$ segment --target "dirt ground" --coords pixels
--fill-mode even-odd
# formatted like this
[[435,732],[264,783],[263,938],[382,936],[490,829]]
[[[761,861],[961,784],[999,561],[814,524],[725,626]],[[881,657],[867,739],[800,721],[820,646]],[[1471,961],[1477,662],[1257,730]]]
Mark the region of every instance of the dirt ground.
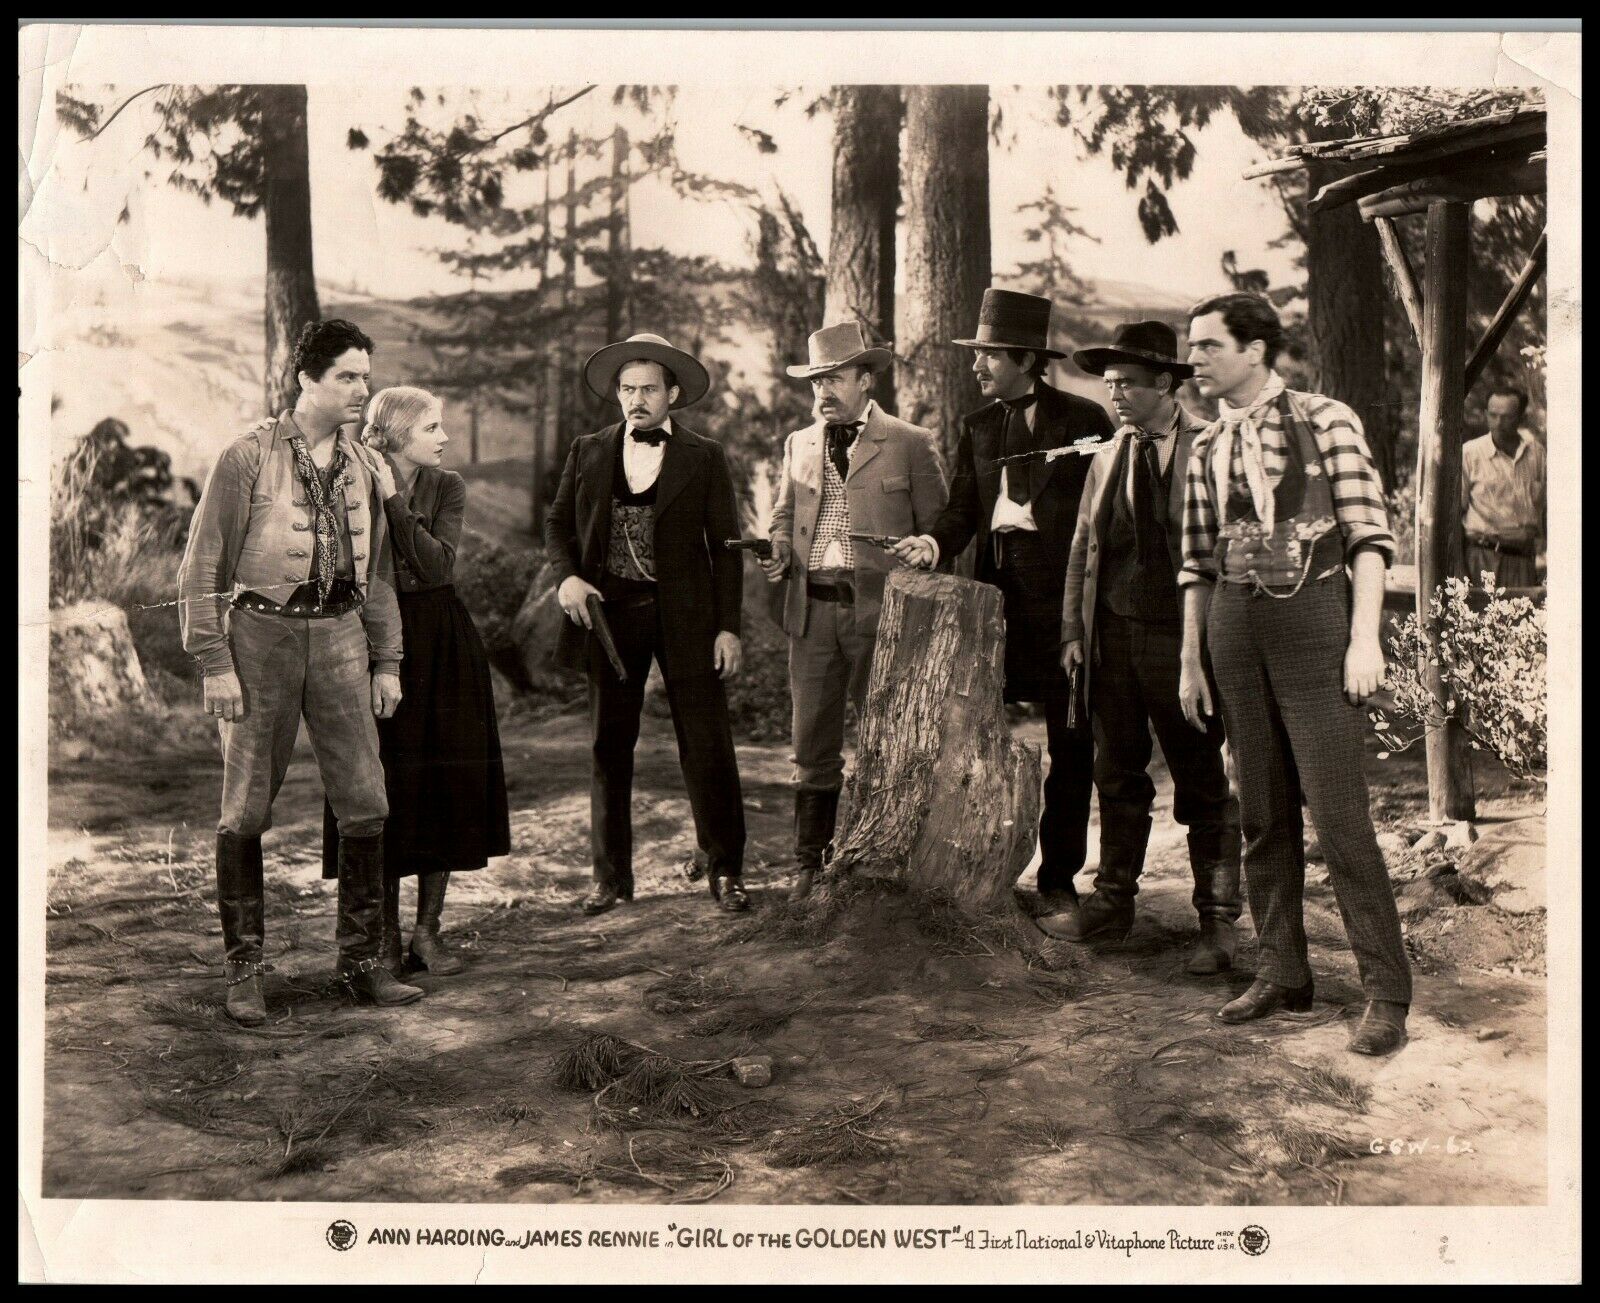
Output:
[[[982,924],[875,884],[854,882],[795,907],[781,899],[792,815],[783,747],[742,747],[754,913],[726,917],[679,870],[693,841],[668,724],[648,721],[636,778],[638,900],[595,921],[571,908],[587,886],[587,746],[583,719],[509,720],[505,737],[516,855],[454,882],[445,927],[471,967],[457,978],[418,977],[428,998],[400,1011],[356,1007],[333,981],[333,887],[319,879],[320,786],[303,742],[268,834],[268,1027],[242,1030],[221,1015],[221,962],[209,868],[219,764],[202,729],[153,730],[137,756],[80,748],[56,753],[51,778],[44,1193],[54,1197],[316,1200],[976,1203],[1534,1204],[1545,1200],[1545,1034],[1542,883],[1516,882],[1516,909],[1499,909],[1477,876],[1439,873],[1405,847],[1422,805],[1420,757],[1373,761],[1374,803],[1397,880],[1419,978],[1408,1047],[1383,1061],[1356,1058],[1342,1048],[1359,991],[1325,875],[1313,861],[1307,919],[1319,989],[1313,1013],[1227,1029],[1211,1013],[1247,983],[1252,947],[1235,974],[1196,980],[1182,970],[1192,924],[1182,840],[1164,774],[1151,857],[1132,937],[1052,970],[1029,966]],[[1482,827],[1510,826],[1543,857],[1537,796],[1496,772],[1480,780]],[[744,1054],[773,1057],[771,1085],[740,1087],[726,1065]]]

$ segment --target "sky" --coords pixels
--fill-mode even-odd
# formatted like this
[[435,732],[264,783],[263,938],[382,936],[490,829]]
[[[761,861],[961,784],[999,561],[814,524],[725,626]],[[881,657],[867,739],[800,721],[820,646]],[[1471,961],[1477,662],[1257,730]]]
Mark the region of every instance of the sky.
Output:
[[[1240,172],[1263,156],[1225,115],[1195,135],[1199,159],[1191,177],[1170,193],[1180,233],[1152,246],[1143,239],[1135,215],[1137,197],[1105,158],[1083,159],[1070,132],[1056,125],[1042,88],[993,87],[991,94],[1003,109],[1004,139],[991,153],[992,266],[998,279],[1036,251],[1022,237],[1029,220],[1016,209],[1052,185],[1095,239],[1074,240],[1069,256],[1080,275],[1146,284],[1188,298],[1227,288],[1218,264],[1225,250],[1235,250],[1240,266],[1266,268],[1276,283],[1290,275],[1289,252],[1268,247],[1284,228],[1283,212],[1266,183],[1242,181]],[[77,222],[51,226],[66,258],[82,264],[110,245],[144,277],[260,278],[265,258],[261,222],[234,217],[224,203],[209,205],[142,175],[148,163],[140,148],[149,121],[135,105],[91,144],[62,133],[53,175],[58,201],[70,196]],[[459,244],[459,233],[438,219],[423,219],[375,197],[372,156],[347,149],[346,132],[359,125],[377,147],[405,121],[405,89],[312,87],[308,104],[316,271],[320,281],[396,298],[450,292],[460,286],[432,251]],[[831,183],[831,120],[825,111],[808,118],[805,109],[816,93],[793,87],[739,91],[681,90],[672,109],[681,161],[686,169],[745,183],[771,197],[780,186],[796,203],[825,255]],[[749,211],[733,201],[705,203],[682,199],[662,184],[637,184],[630,198],[633,241],[746,265],[753,226]],[[434,112],[443,123],[468,106],[495,127],[519,121],[545,99],[546,89],[471,91],[455,88]],[[554,130],[604,131],[621,116],[632,131],[645,129],[631,111],[614,109],[604,87],[560,112]],[[738,128],[741,124],[771,133],[778,152],[762,155]],[[125,202],[130,220],[112,229]]]

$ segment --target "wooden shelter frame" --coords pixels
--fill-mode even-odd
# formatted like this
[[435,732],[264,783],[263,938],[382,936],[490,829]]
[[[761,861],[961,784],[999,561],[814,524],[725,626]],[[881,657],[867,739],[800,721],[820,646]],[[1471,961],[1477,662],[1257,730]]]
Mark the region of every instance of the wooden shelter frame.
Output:
[[[1417,473],[1415,605],[1431,654],[1424,670],[1429,689],[1444,703],[1430,602],[1448,577],[1461,575],[1466,564],[1460,498],[1466,396],[1525,304],[1545,267],[1548,231],[1541,233],[1494,318],[1469,354],[1467,344],[1471,206],[1479,198],[1545,193],[1547,129],[1543,108],[1521,107],[1473,119],[1452,121],[1406,133],[1303,144],[1243,175],[1250,178],[1299,169],[1313,161],[1348,165],[1352,170],[1323,186],[1307,203],[1313,216],[1355,203],[1364,219],[1373,222],[1397,292],[1422,353]],[[1431,823],[1469,821],[1476,816],[1470,752],[1460,723],[1451,719],[1428,729],[1425,740]],[[1424,266],[1420,285],[1395,224],[1398,217],[1426,215]]]

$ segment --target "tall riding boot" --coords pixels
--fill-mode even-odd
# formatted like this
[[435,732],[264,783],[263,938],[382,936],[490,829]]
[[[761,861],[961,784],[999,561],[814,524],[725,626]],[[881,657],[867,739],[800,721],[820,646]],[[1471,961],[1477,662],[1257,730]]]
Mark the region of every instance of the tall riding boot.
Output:
[[401,927],[399,914],[400,900],[400,880],[385,873],[383,884],[380,950],[383,965],[396,979],[404,976]]
[[1210,975],[1231,969],[1236,949],[1235,924],[1241,913],[1241,833],[1237,809],[1232,810],[1217,824],[1192,829],[1187,838],[1195,886],[1193,901],[1199,915],[1199,937],[1185,968],[1193,975]]
[[839,789],[823,790],[799,788],[795,797],[795,853],[800,872],[789,896],[793,900],[804,900],[812,891],[815,875],[824,865],[834,832],[840,795]]
[[450,975],[462,972],[465,964],[446,948],[439,935],[441,916],[450,875],[448,871],[422,873],[418,875],[417,921],[410,943],[410,962],[413,967],[438,975]]
[[425,994],[421,989],[401,983],[385,968],[382,944],[385,880],[382,834],[366,837],[340,836],[338,866],[338,912],[336,938],[339,948],[339,974],[354,993],[382,1006],[411,1003]]
[[1130,933],[1134,919],[1134,900],[1153,822],[1148,814],[1124,808],[1102,806],[1100,860],[1093,894],[1081,903],[1075,928],[1065,930],[1066,938],[1077,941],[1121,940]]
[[263,961],[264,929],[264,872],[260,838],[219,832],[216,850],[216,873],[218,906],[225,946],[225,1010],[232,1019],[242,1025],[255,1026],[266,1020],[262,975],[268,968]]

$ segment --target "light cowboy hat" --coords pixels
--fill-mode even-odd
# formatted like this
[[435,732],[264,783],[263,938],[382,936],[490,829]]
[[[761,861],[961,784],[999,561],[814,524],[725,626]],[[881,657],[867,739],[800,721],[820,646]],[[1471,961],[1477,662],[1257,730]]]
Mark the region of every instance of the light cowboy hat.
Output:
[[1194,366],[1177,360],[1178,340],[1175,330],[1164,322],[1148,320],[1118,326],[1110,346],[1079,350],[1072,355],[1076,365],[1089,374],[1103,375],[1107,368],[1122,363],[1131,363],[1166,371],[1179,382],[1194,375]]
[[705,367],[691,355],[670,345],[667,340],[655,334],[641,333],[598,349],[585,362],[583,372],[585,383],[592,392],[603,399],[614,400],[617,376],[623,366],[635,361],[655,361],[671,370],[679,389],[678,399],[670,405],[675,409],[691,406],[705,396],[710,387],[710,377]]
[[787,374],[792,378],[807,379],[823,375],[847,366],[863,366],[875,373],[885,370],[893,364],[891,347],[870,345],[865,325],[859,321],[850,321],[819,329],[808,337],[808,364],[787,366]]
[[1041,296],[995,288],[985,289],[981,305],[976,338],[953,340],[956,345],[986,350],[1017,349],[1030,351],[1047,358],[1064,358],[1066,354],[1049,346],[1051,300]]

